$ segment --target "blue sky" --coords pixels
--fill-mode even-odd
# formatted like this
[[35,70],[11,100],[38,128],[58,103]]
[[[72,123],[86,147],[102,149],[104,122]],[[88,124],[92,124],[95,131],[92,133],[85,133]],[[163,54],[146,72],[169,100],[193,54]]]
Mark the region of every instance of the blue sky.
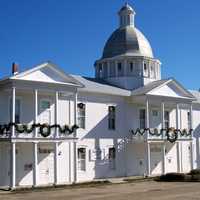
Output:
[[[0,77],[11,74],[11,62],[17,62],[20,66],[20,70],[24,70],[44,61],[50,60],[69,73],[93,76],[94,72],[93,64],[95,60],[101,57],[102,51],[105,43],[109,36],[118,26],[118,19],[117,12],[125,2],[124,0],[37,0],[0,0]],[[154,52],[155,57],[159,59],[162,63],[162,78],[174,77],[187,88],[192,89],[200,89],[200,22],[200,0],[194,0],[189,1],[177,0],[129,0],[128,3],[133,6],[136,12],[136,25],[144,34],[150,42]]]

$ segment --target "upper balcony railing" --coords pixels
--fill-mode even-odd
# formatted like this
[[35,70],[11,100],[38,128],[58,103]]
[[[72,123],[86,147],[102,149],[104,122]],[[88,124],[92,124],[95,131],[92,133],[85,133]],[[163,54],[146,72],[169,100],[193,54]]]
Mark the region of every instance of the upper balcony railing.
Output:
[[166,140],[172,143],[178,140],[190,140],[192,139],[192,135],[193,129],[177,129],[173,128],[163,129],[156,129],[158,128],[152,129],[150,128],[140,129],[139,128],[135,130],[130,130],[131,134],[132,134],[132,138],[135,140]]
[[67,138],[71,136],[73,136],[73,134],[79,127],[76,125],[70,126],[66,125],[52,124],[54,125],[44,124],[39,124],[41,123],[33,124],[26,124],[8,123],[10,124],[6,124],[0,125],[0,138],[39,138],[46,138],[51,139],[56,138],[54,139],[61,138]]

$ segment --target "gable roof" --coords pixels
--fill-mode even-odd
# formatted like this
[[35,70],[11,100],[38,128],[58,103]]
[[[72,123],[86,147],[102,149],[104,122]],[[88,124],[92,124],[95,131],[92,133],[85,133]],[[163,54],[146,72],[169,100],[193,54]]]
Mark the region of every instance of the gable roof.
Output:
[[121,96],[129,96],[131,95],[131,91],[123,89],[120,88],[115,86],[111,85],[105,81],[99,79],[93,78],[84,77],[77,75],[70,75],[72,76],[78,81],[82,83],[85,87],[84,88],[80,88],[79,91],[95,93],[107,94]]
[[[156,94],[156,90],[159,91],[159,89],[163,87],[163,88],[168,85],[174,85],[179,92],[183,94],[183,98],[187,98],[195,100],[195,98],[191,92],[190,92],[186,89],[178,82],[175,79],[171,78],[169,79],[164,79],[152,82],[144,86],[132,91],[132,95],[134,96],[149,95],[154,95]],[[165,96],[169,95],[167,94],[163,95]],[[163,94],[159,95],[162,96],[162,95]]]
[[[61,84],[69,85],[79,87],[84,87],[84,85],[78,81],[68,74],[67,74],[54,64],[52,62],[48,61],[47,62],[37,65],[36,66],[32,68],[19,73],[10,77],[9,79],[14,80],[24,80],[40,82],[54,83]],[[50,77],[48,76],[52,73],[51,72],[55,73],[53,76],[54,80]],[[48,74],[45,74],[46,73]],[[55,75],[56,74],[56,77]]]
[[154,81],[147,84],[142,87],[136,89],[132,91],[132,95],[134,96],[138,95],[137,96],[141,95],[145,95],[146,94],[155,88],[156,88],[163,85],[163,84],[167,83],[170,79],[161,79],[163,80]]

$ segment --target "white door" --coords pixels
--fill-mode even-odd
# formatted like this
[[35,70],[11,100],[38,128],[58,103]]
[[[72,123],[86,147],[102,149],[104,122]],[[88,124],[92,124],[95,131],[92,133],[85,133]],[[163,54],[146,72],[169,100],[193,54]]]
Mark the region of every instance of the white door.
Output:
[[182,142],[181,144],[180,142],[181,147],[181,151],[182,163],[182,168],[183,172],[189,172],[191,169],[191,147],[189,142],[187,143]]
[[54,179],[54,154],[52,149],[51,148],[43,147],[39,149],[39,158],[40,162],[39,165],[39,170],[40,184],[42,184],[44,185],[53,183]]
[[151,161],[150,159],[151,169],[151,174],[153,175],[157,175],[162,173],[162,163],[163,165],[162,154],[161,145],[157,145],[159,144],[155,145],[152,145],[151,148],[151,155],[150,157]]
[[166,157],[165,161],[166,173],[175,172],[177,172],[177,144],[175,143],[176,144],[167,143],[166,146],[166,151],[165,156],[166,154],[165,159]]

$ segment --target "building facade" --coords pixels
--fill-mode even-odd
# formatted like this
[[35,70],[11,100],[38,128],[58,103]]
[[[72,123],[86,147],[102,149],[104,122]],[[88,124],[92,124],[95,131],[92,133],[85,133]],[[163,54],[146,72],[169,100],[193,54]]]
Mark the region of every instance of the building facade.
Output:
[[200,92],[196,91],[189,91],[174,79],[161,79],[161,62],[155,58],[150,44],[143,34],[134,25],[135,12],[131,6],[127,4],[119,10],[119,26],[112,34],[105,44],[102,57],[94,62],[95,78],[91,78],[67,74],[59,69],[56,65],[50,62],[43,63],[23,72],[18,72],[17,65],[13,64],[13,76],[0,80],[0,133],[0,186],[6,186],[13,188],[20,186],[32,186],[68,184],[101,178],[139,175],[144,176],[149,176],[174,172],[188,172],[192,169],[200,166],[199,157]]

